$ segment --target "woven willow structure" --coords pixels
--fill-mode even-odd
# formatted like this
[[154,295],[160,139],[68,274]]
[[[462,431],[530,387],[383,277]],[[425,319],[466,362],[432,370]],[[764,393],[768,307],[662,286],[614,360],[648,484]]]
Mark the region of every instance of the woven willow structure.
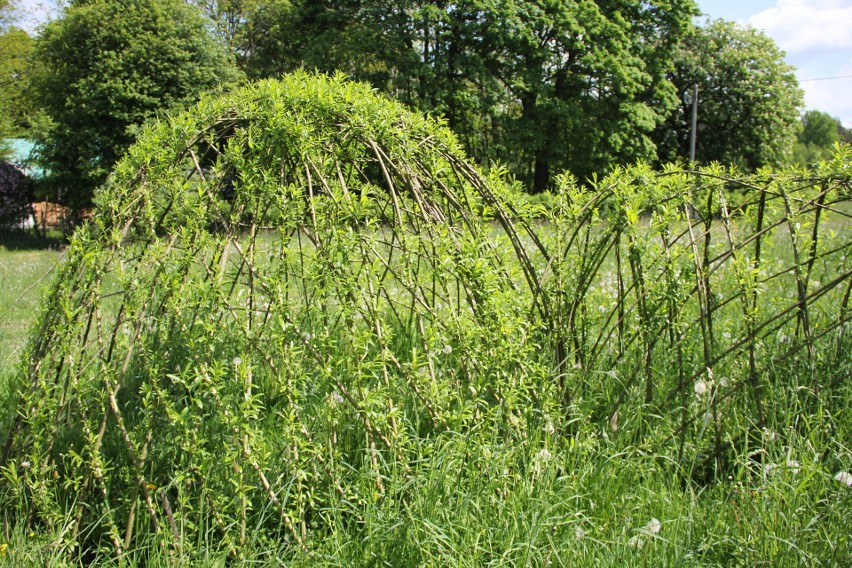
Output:
[[[93,531],[119,554],[134,543],[134,534],[156,532],[179,541],[212,518],[225,541],[239,547],[251,526],[265,523],[300,543],[311,523],[309,516],[332,499],[356,503],[382,494],[385,475],[414,461],[420,449],[409,441],[451,428],[471,427],[513,410],[500,403],[540,390],[523,297],[535,276],[503,207],[479,172],[467,164],[448,129],[343,79],[297,74],[280,81],[265,81],[220,99],[204,101],[191,112],[146,132],[120,165],[101,194],[94,222],[76,234],[32,345],[21,414],[5,450],[32,464],[28,474],[40,480],[32,495],[34,516],[55,528],[67,503],[77,503],[68,538]],[[508,270],[493,237],[495,228],[517,247],[527,270]],[[495,333],[511,340],[494,344]]]
[[[74,236],[21,368],[16,418],[6,438],[0,465],[14,475],[15,521],[44,528],[70,550],[108,550],[117,557],[155,542],[176,551],[219,547],[233,555],[260,538],[310,551],[311,537],[339,522],[364,523],[363,512],[375,504],[404,507],[411,480],[434,475],[431,458],[451,455],[465,464],[458,476],[478,471],[469,447],[484,455],[520,448],[530,456],[577,455],[609,443],[669,453],[680,476],[698,478],[738,452],[752,457],[777,418],[831,405],[832,392],[848,383],[852,284],[849,149],[815,175],[762,173],[748,177],[718,168],[654,172],[642,166],[616,171],[591,191],[564,177],[549,210],[524,203],[498,175],[486,178],[466,162],[455,138],[440,124],[342,79],[299,73],[211,100],[144,133],[98,195],[98,214]],[[455,450],[437,451],[454,435]],[[489,482],[507,494],[503,478]],[[535,456],[520,468],[542,466]],[[496,499],[493,491],[471,499]]]

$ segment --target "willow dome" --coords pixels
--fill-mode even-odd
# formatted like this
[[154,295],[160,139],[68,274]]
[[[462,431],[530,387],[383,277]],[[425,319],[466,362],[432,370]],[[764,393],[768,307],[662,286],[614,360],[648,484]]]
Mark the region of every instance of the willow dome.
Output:
[[390,472],[407,471],[423,451],[418,443],[444,432],[493,424],[523,428],[506,401],[542,396],[542,374],[528,324],[533,270],[507,270],[494,239],[508,239],[529,266],[499,194],[508,188],[488,181],[466,162],[453,136],[438,121],[418,115],[343,78],[299,73],[203,101],[191,111],[146,130],[99,194],[96,219],[76,233],[30,346],[29,365],[23,372],[19,413],[3,459],[31,463],[33,516],[49,525],[75,508],[69,539],[88,538],[121,554],[142,534],[159,534],[168,540],[212,524],[226,547],[239,547],[249,527],[266,527],[270,534],[301,541],[322,521],[317,511],[335,501],[355,503],[381,495]]

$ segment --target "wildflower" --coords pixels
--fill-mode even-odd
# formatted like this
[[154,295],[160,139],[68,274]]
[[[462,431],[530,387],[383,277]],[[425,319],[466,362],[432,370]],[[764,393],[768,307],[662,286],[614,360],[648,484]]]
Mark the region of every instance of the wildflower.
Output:
[[146,489],[150,491],[157,489],[157,487],[156,485],[152,483],[148,483],[147,485],[146,483]]
[[848,472],[844,471],[840,471],[835,475],[834,479],[841,483],[842,483],[852,488],[852,475]]
[[1,544],[0,545],[0,555],[5,555],[5,552],[6,554],[8,548],[8,544],[4,543],[3,543]]
[[29,469],[31,465],[32,464],[28,461],[25,461],[21,462],[21,468],[25,469]]
[[241,358],[239,357],[235,357],[232,362],[234,366],[239,366],[242,362]]
[[659,520],[655,518],[652,518],[646,527],[647,531],[652,534],[658,534],[661,529],[661,524]]
[[575,540],[581,540],[585,538],[586,534],[582,527],[578,526],[575,529]]
[[707,391],[707,384],[703,380],[699,380],[694,384],[694,389],[695,393],[699,396],[703,396]]
[[643,547],[644,543],[643,539],[638,535],[634,535],[629,539],[628,544],[631,547],[635,548],[639,550]]

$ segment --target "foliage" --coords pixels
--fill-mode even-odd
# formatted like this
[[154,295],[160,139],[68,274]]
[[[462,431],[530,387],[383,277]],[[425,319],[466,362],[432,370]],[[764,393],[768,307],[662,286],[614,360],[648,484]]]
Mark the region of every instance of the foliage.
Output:
[[265,3],[259,6],[258,0],[186,0],[188,4],[196,6],[209,18],[214,27],[216,36],[222,43],[238,53],[242,48],[243,34],[250,15],[261,6],[275,3]]
[[840,120],[824,112],[809,109],[802,117],[802,129],[798,136],[798,140],[794,148],[792,162],[804,166],[810,165],[824,159],[830,158],[834,151],[834,145],[842,140],[847,143],[852,143],[852,131],[844,128]]
[[32,215],[33,185],[30,179],[19,169],[13,164],[0,160],[0,230],[8,230],[16,227]]
[[15,402],[0,419],[5,428],[0,505],[10,514],[10,547],[18,562],[32,551],[104,564],[117,557],[130,564],[229,563],[452,565],[583,563],[594,565],[829,565],[844,561],[852,545],[844,516],[851,495],[839,474],[850,469],[850,345],[848,201],[852,192],[850,148],[843,146],[807,178],[795,171],[744,176],[720,167],[655,172],[642,165],[615,171],[588,191],[566,174],[544,208],[495,176],[485,178],[465,162],[455,139],[442,124],[375,95],[367,86],[302,72],[201,102],[193,111],[147,129],[98,196],[100,214],[75,234],[16,376]]
[[673,50],[689,27],[696,7],[691,0],[656,2],[602,2],[500,1],[427,2],[416,0],[351,2],[330,0],[322,2],[274,2],[258,8],[247,20],[243,46],[249,76],[272,77],[303,65],[325,71],[342,70],[352,77],[366,81],[419,110],[443,115],[479,164],[503,163],[532,190],[538,193],[549,186],[551,173],[568,168],[582,179],[594,173],[604,173],[614,164],[656,157],[650,134],[676,104],[675,93],[666,76],[672,65]]
[[675,59],[675,69],[670,77],[680,97],[680,107],[660,128],[656,136],[660,160],[664,162],[689,157],[690,139],[694,86],[698,85],[699,100],[696,161],[701,164],[716,162],[736,166],[750,172],[767,165],[775,166],[787,163],[799,129],[799,113],[803,103],[803,96],[791,66],[784,62],[784,55],[771,38],[756,29],[716,19],[699,28],[684,42]]
[[[153,530],[178,543],[173,519],[193,538],[215,517],[224,550],[239,551],[256,529],[304,545],[308,528],[323,527],[322,510],[344,499],[358,507],[387,495],[386,479],[413,466],[423,448],[419,440],[461,429],[520,436],[527,427],[521,408],[542,407],[530,399],[543,379],[523,307],[506,300],[519,288],[475,209],[490,209],[508,225],[490,185],[462,159],[457,143],[445,128],[375,96],[365,86],[298,73],[282,82],[264,82],[217,100],[205,100],[191,113],[152,129],[134,146],[98,199],[101,208],[93,223],[76,233],[42,322],[46,333],[32,343],[30,356],[43,361],[25,381],[23,400],[44,400],[17,420],[11,442],[17,463],[43,464],[57,475],[45,494],[24,492],[47,531],[58,525],[66,499],[86,504],[67,538],[109,545],[119,555]],[[35,377],[58,364],[70,373],[68,384]],[[70,421],[55,430],[43,421],[60,407],[71,412]],[[71,344],[75,343],[72,367],[60,364]],[[41,465],[26,474],[43,477]],[[497,332],[505,339],[498,345],[490,341]]]
[[[33,109],[33,103],[32,98],[27,96],[25,91],[27,83],[28,69],[28,59],[32,51],[33,40],[25,31],[15,28],[4,29],[0,28],[0,140],[20,136],[28,124],[27,116]],[[2,157],[2,148],[0,148],[0,157]]]
[[46,130],[39,133],[40,164],[49,172],[46,189],[52,198],[77,208],[90,206],[93,189],[102,183],[115,162],[133,141],[140,126],[160,113],[183,107],[197,100],[201,92],[231,83],[237,76],[222,48],[210,37],[199,13],[178,0],[134,0],[130,2],[97,0],[72,4],[61,19],[48,23],[37,41],[33,81],[39,100],[51,121]]

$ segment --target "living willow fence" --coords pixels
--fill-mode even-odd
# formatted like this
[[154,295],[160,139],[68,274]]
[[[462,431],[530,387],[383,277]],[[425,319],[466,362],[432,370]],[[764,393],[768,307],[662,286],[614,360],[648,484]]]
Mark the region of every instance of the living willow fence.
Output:
[[[20,373],[18,401],[0,462],[11,483],[5,498],[18,523],[42,526],[66,546],[107,547],[119,556],[152,535],[178,550],[212,534],[225,550],[235,551],[259,533],[302,546],[326,523],[323,511],[344,509],[356,523],[363,507],[386,495],[386,486],[419,474],[445,432],[520,443],[546,428],[568,439],[595,429],[649,446],[677,445],[684,459],[720,457],[736,436],[770,427],[777,398],[764,396],[786,369],[808,390],[831,389],[817,370],[833,365],[837,384],[848,374],[849,243],[846,204],[849,194],[849,155],[841,155],[816,176],[738,176],[720,170],[651,172],[641,167],[617,172],[588,192],[565,178],[549,212],[531,205],[497,174],[486,178],[467,162],[447,128],[342,79],[300,73],[204,101],[190,112],[146,131],[99,194],[98,215],[74,235],[54,288],[47,298]],[[768,249],[786,252],[767,261]]]
[[590,415],[613,432],[626,429],[629,436],[655,444],[678,443],[680,455],[691,461],[697,454],[708,466],[733,446],[753,447],[775,427],[783,406],[801,404],[781,394],[794,391],[811,404],[846,380],[852,370],[849,361],[849,305],[852,277],[850,258],[850,150],[839,146],[837,156],[814,172],[761,173],[745,176],[718,166],[694,170],[671,167],[659,173],[641,166],[616,171],[591,191],[577,186],[569,176],[562,179],[552,218],[552,231],[545,245],[553,254],[540,278],[555,307],[557,342],[567,354],[561,366],[566,402],[572,394],[587,403]]

